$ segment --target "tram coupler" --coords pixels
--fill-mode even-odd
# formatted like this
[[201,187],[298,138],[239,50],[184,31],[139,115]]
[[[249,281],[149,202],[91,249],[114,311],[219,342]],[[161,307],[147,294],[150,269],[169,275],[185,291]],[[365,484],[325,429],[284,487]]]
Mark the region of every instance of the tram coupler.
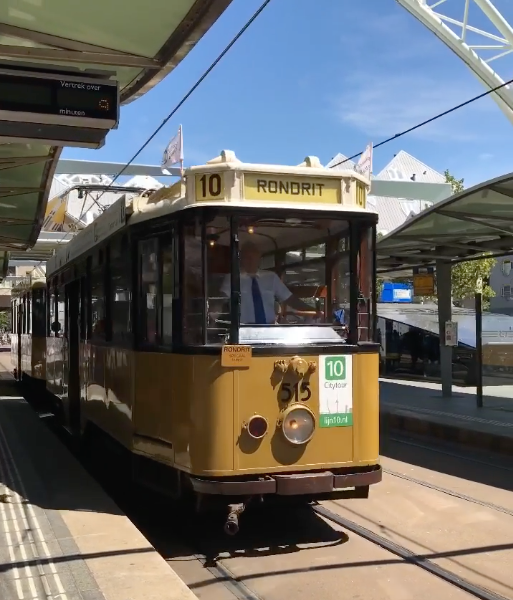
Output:
[[237,534],[239,530],[239,517],[244,511],[246,507],[246,503],[229,504],[229,513],[226,521],[224,526],[224,530],[227,535],[233,536]]

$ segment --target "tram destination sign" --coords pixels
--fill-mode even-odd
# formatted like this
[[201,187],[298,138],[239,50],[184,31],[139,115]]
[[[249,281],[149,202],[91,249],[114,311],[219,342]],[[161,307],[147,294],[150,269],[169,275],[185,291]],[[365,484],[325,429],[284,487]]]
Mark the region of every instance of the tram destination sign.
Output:
[[341,184],[340,180],[336,178],[311,177],[299,175],[292,175],[264,174],[249,172],[244,172],[244,197],[249,200],[308,202],[316,202],[332,204],[340,203]]
[[62,118],[63,117],[87,118],[106,122],[117,123],[118,119],[119,106],[118,87],[116,82],[85,77],[23,72],[19,73],[12,71],[0,70],[0,119],[21,120],[25,114],[27,121],[34,121],[27,115],[31,114]]

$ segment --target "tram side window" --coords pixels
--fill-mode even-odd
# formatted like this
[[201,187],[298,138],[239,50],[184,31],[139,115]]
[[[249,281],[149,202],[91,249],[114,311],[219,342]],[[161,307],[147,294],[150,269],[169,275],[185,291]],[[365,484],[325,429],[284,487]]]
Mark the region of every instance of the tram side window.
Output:
[[337,243],[334,249],[334,266],[332,270],[331,277],[332,310],[334,319],[349,330],[350,326],[350,300],[351,278],[351,265],[349,247],[349,237],[348,235],[341,238]]
[[22,332],[21,327],[21,313],[20,315],[21,307],[21,300],[19,297],[16,302],[16,331],[19,335]]
[[33,293],[29,292],[26,297],[26,311],[27,315],[26,326],[26,332],[30,334],[32,333],[32,294]]
[[27,334],[28,332],[28,325],[27,318],[28,314],[27,297],[28,296],[24,295],[23,300],[23,328],[22,333]]
[[182,335],[183,343],[187,345],[198,345],[202,343],[203,339],[204,307],[202,276],[202,242],[200,228],[193,225],[188,225],[184,227],[183,249],[182,312],[183,316],[182,327]]
[[80,339],[83,341],[89,339],[88,332],[88,308],[89,304],[88,300],[87,277],[83,275],[80,280]]
[[92,339],[97,341],[105,340],[106,330],[105,305],[105,297],[104,272],[102,267],[98,266],[91,271],[91,329]]
[[231,271],[230,226],[229,218],[222,216],[218,216],[207,224],[206,230],[207,264],[206,268],[207,280],[207,344],[221,344],[226,341],[229,334],[231,317],[229,300],[230,294],[229,284]]
[[42,337],[46,336],[46,306],[45,289],[41,288],[33,289],[32,296],[32,310],[33,332],[34,336]]
[[162,243],[161,251],[162,267],[162,341],[164,345],[172,345],[173,319],[173,306],[174,284],[174,245],[172,241]]
[[132,331],[131,314],[132,295],[131,286],[131,261],[127,258],[128,248],[124,245],[120,243],[118,244],[112,244],[110,252],[110,289],[111,299],[112,331],[113,341],[118,343],[125,344],[130,343]]
[[148,240],[140,241],[138,251],[139,251],[140,289],[140,313],[141,327],[140,331],[142,343],[153,345],[158,343],[158,282],[159,278],[158,263],[158,245],[156,237]]
[[57,290],[57,320],[59,327],[58,336],[61,337],[65,335],[66,329],[66,323],[65,300],[65,290],[64,285]]
[[374,230],[373,227],[366,227],[361,229],[360,234],[360,242],[358,252],[358,260],[357,264],[358,274],[358,341],[372,341],[374,324],[373,321],[373,308],[374,283],[375,277],[373,263]]
[[55,337],[55,332],[53,326],[56,320],[56,316],[55,309],[56,299],[55,288],[52,286],[49,291],[48,322],[49,322],[48,333],[49,337]]

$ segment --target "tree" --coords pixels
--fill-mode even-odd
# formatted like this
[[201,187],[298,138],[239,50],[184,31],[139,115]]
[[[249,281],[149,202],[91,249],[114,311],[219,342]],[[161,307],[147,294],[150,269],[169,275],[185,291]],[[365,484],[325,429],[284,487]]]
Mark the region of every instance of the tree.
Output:
[[454,194],[464,191],[464,180],[463,178],[459,180],[454,177],[449,171],[445,169],[444,174],[446,182],[450,184],[452,188],[453,194]]
[[[483,289],[482,296],[484,309],[488,308],[490,298],[494,297],[495,293],[488,283],[491,271],[497,261],[494,258],[490,258],[483,254],[484,258],[480,260],[475,260],[458,263],[452,267],[451,279],[452,281],[452,292],[453,298],[460,300],[474,296],[478,279],[482,279],[483,283]],[[454,193],[458,193],[464,190],[464,179],[456,179],[447,169],[444,173],[446,182],[450,184]]]
[[490,299],[495,296],[494,290],[489,286],[488,281],[490,273],[496,262],[495,258],[485,258],[480,260],[468,261],[459,263],[453,266],[451,275],[452,285],[452,292],[453,298],[460,300],[474,295],[476,290],[476,284],[478,279],[482,279],[483,283],[482,300],[484,309],[488,308],[490,303]]
[[10,331],[11,325],[11,318],[10,311],[0,311],[0,329],[6,329],[4,330]]

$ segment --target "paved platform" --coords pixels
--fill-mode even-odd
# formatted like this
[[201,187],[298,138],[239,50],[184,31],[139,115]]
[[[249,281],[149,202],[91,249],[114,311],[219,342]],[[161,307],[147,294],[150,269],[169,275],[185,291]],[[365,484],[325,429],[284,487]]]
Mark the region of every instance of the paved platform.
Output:
[[0,600],[197,600],[195,596],[151,545],[62,444],[43,424],[32,409],[19,394],[19,390],[7,371],[10,367],[9,353],[0,353]]
[[477,408],[474,388],[454,387],[452,398],[442,398],[441,385],[427,382],[380,379],[380,418],[382,428],[386,431],[394,430],[418,434],[451,441],[496,452],[513,455],[513,396],[510,392],[511,388],[487,388],[483,408]]

